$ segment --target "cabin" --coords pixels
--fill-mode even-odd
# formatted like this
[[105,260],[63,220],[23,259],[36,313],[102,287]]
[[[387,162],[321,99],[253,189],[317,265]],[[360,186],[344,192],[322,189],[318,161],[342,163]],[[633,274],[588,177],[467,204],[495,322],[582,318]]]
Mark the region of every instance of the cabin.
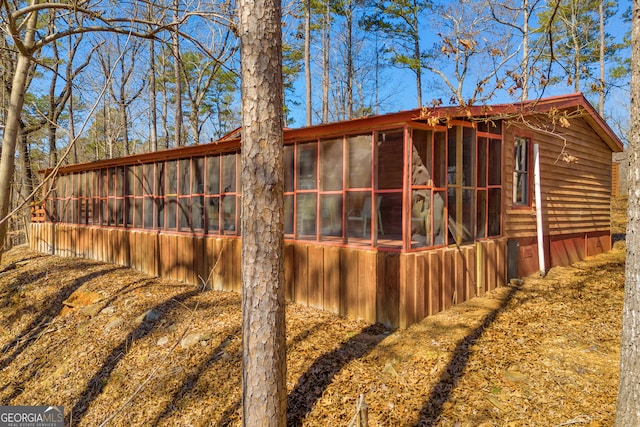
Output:
[[[509,280],[571,263],[611,249],[610,202],[612,187],[612,153],[623,151],[622,142],[580,93],[519,103],[488,106],[424,108],[284,131],[285,183],[285,277],[286,299],[346,316],[403,328],[433,314],[505,284]],[[235,131],[216,142],[61,167],[55,175],[46,171],[44,198],[31,226],[31,248],[45,253],[88,258],[123,265],[154,275],[228,291],[241,291],[240,167],[241,132]]]

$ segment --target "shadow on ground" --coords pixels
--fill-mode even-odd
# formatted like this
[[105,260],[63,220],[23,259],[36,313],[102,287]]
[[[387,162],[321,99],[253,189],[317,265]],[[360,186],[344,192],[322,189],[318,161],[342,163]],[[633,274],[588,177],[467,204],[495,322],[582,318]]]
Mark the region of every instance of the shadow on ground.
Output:
[[444,405],[449,399],[457,386],[463,374],[472,354],[471,348],[480,338],[496,319],[513,298],[521,286],[507,285],[510,289],[498,308],[490,312],[483,320],[481,324],[468,335],[459,341],[448,364],[441,374],[438,382],[432,389],[430,393],[429,398],[422,408],[419,415],[419,419],[415,426],[428,427],[436,425],[443,411]]

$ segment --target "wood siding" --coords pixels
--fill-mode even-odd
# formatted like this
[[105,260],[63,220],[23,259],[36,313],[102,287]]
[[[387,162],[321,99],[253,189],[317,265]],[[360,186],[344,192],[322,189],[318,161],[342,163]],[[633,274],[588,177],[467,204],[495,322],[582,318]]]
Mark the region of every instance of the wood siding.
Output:
[[[444,248],[416,253],[397,253],[289,242],[285,244],[285,285],[286,299],[352,318],[360,318],[370,322],[379,322],[391,327],[407,327],[430,315],[487,292],[506,283],[506,239],[496,239],[457,248]],[[210,289],[241,292],[241,239],[235,238],[194,236],[46,223],[31,224],[31,248],[44,253],[70,257],[82,257],[122,265],[153,275],[172,279],[199,286],[206,284]]]
[[[567,128],[556,128],[557,136],[549,135],[543,132],[512,126],[507,129],[504,140],[505,147],[504,200],[505,211],[504,235],[511,239],[517,239],[520,244],[520,275],[528,275],[538,270],[537,245],[535,241],[536,231],[535,202],[531,185],[532,202],[530,207],[513,206],[513,165],[514,135],[522,136],[539,145],[541,170],[541,191],[543,207],[543,225],[547,266],[565,265],[587,255],[586,245],[591,245],[590,255],[610,249],[610,242],[603,242],[610,233],[610,206],[612,179],[612,151],[583,118],[573,118]],[[533,157],[530,162],[531,183],[533,181]],[[597,241],[598,245],[588,242]]]

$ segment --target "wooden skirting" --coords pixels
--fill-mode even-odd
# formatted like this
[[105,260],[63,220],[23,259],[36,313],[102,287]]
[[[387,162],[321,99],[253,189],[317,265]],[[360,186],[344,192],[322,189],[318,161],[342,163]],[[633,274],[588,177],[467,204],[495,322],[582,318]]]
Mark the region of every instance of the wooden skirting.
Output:
[[[500,286],[506,282],[506,238],[501,238],[458,248],[454,247],[414,253],[397,253],[300,243],[285,242],[285,291],[286,299],[352,318],[361,318],[369,322],[379,322],[391,327],[405,328],[424,318]],[[210,289],[241,292],[241,240],[237,238],[206,237],[45,223],[31,225],[31,248],[44,253],[87,258],[127,266],[151,275],[174,279],[193,285],[207,285]]]
[[[587,257],[599,254],[611,250],[611,236],[610,231],[593,231],[595,232],[544,236],[545,254],[545,261],[547,269],[553,267],[570,265]],[[519,265],[518,271],[520,276],[524,277],[535,273],[539,271],[538,255],[538,247],[535,237],[518,239],[519,243]]]

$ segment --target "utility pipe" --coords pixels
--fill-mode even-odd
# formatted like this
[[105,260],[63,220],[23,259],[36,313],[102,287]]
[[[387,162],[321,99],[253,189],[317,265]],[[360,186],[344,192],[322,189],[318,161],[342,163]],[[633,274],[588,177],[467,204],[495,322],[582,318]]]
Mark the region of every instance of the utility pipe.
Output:
[[545,276],[546,272],[545,260],[544,237],[542,214],[541,180],[540,177],[540,161],[539,148],[538,144],[534,144],[533,148],[534,164],[534,188],[535,194],[536,214],[537,236],[537,240],[539,264],[539,268],[541,276]]

